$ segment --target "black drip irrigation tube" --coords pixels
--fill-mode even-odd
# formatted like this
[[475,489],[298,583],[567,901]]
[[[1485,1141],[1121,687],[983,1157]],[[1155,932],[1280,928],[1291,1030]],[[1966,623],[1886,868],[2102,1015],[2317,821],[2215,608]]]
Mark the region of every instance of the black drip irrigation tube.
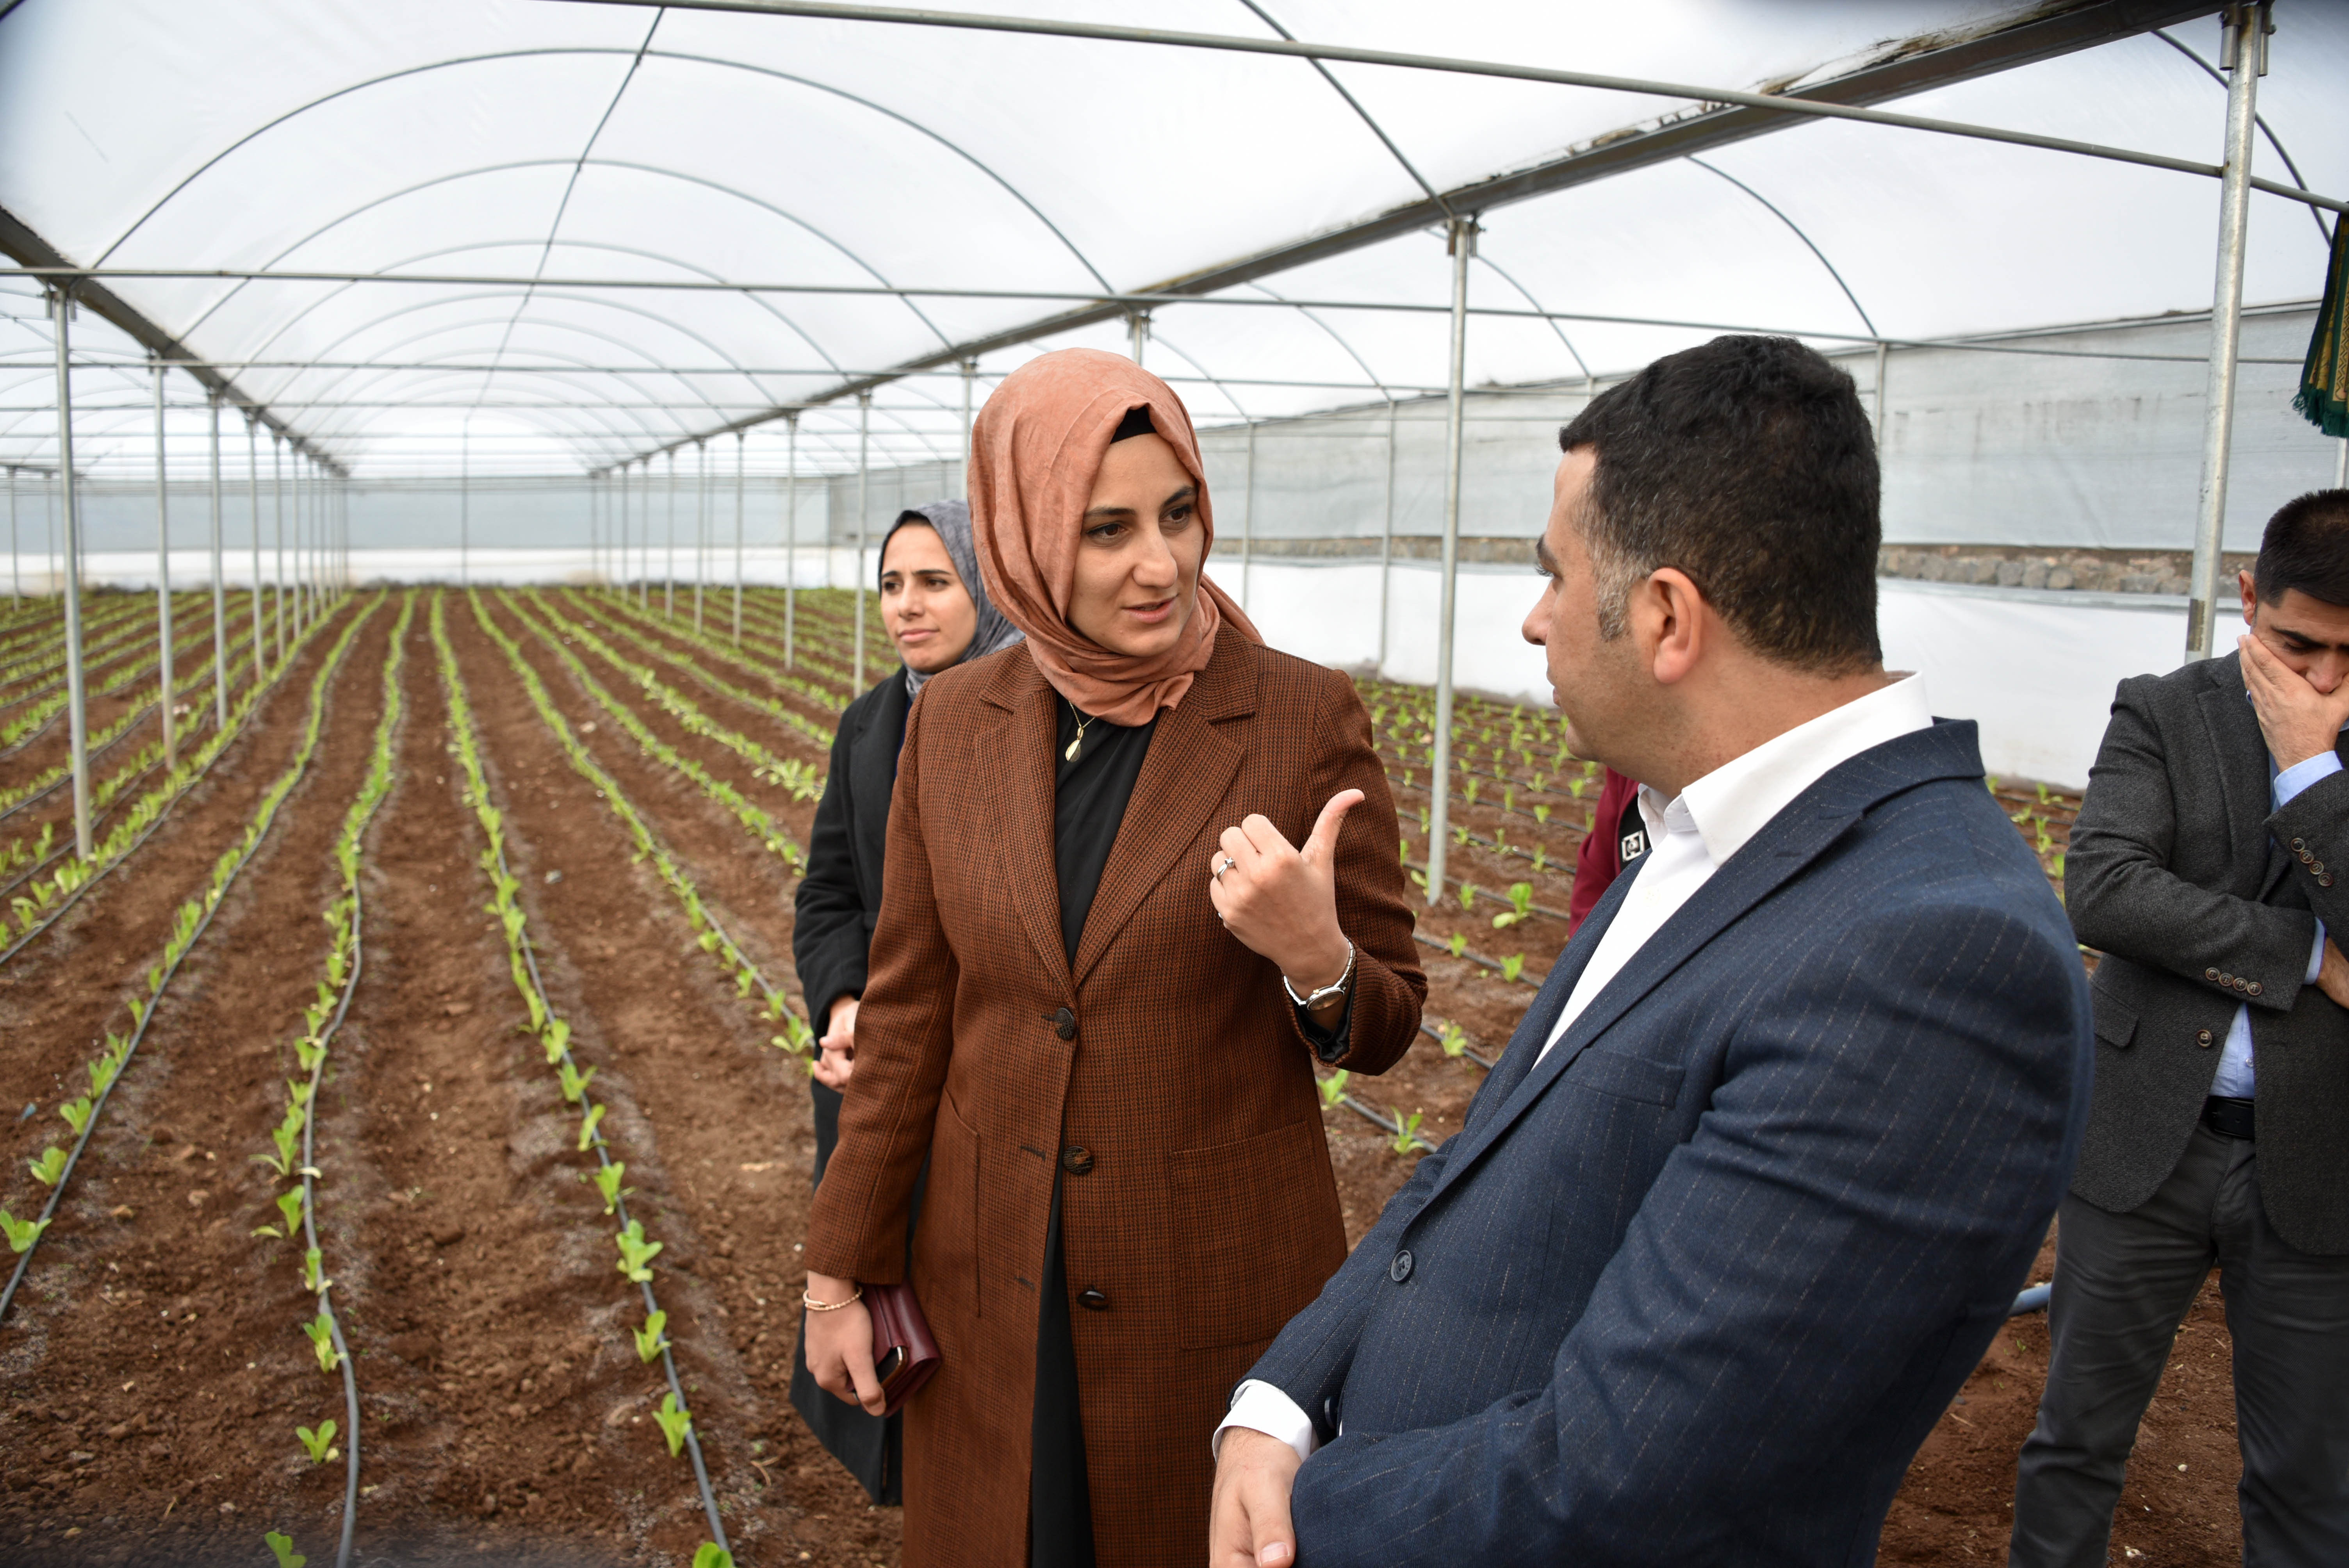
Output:
[[[203,911],[179,955],[165,969],[142,1011],[116,1068],[97,1097],[38,1217],[39,1228],[18,1260],[5,1287],[0,1287],[0,1324],[4,1322],[48,1225],[59,1208],[78,1164],[101,1121],[103,1110],[114,1088],[121,1083],[142,1041],[157,1017],[171,981],[193,952],[239,877],[267,840],[265,832],[254,839],[220,885],[217,896],[205,897]],[[23,940],[28,942],[71,907],[72,899]],[[113,863],[122,864],[154,830],[150,828]],[[107,873],[101,872],[76,892],[76,898]],[[23,945],[21,942],[0,957],[3,961]],[[160,828],[169,808],[155,823]]]
[[[93,763],[142,728],[148,717],[155,712],[160,704],[150,703],[140,710],[132,721],[119,733],[89,750],[87,758]],[[0,809],[0,820],[5,820],[63,789],[71,781],[70,770],[61,773],[56,779],[12,804]],[[200,719],[185,738],[193,738],[193,733],[209,721]]]
[[[329,1045],[340,1029],[356,995],[364,965],[361,892],[356,876],[352,882],[352,971],[330,1023],[319,1037],[320,1052],[312,1070],[304,1126],[302,1179],[305,1247],[320,1251],[316,1225],[315,1182],[318,1175],[314,1155],[318,1096]],[[321,1250],[317,1295],[319,1312],[326,1318],[343,1381],[347,1412],[346,1486],[336,1568],[347,1568],[353,1544],[360,1469],[360,1408],[352,1357],[329,1297],[333,1281],[326,1275]]]
[[[176,808],[221,759],[218,755],[158,810],[155,820],[115,859],[78,886],[50,914],[16,941],[0,952],[0,965],[5,965],[57,922],[88,892],[106,877],[127,861],[162,827]],[[277,687],[293,667],[293,657],[325,623],[326,615],[322,614],[296,644],[260,693],[264,696]],[[0,1315],[5,1315],[5,1307],[0,1307]]]

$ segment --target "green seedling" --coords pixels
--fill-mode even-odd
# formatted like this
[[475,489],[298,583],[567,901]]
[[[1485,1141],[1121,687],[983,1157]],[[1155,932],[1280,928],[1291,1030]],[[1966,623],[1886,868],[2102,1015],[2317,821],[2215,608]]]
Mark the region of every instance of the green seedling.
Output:
[[299,1065],[304,1073],[315,1073],[325,1055],[325,1045],[314,1036],[305,1036],[296,1039],[295,1047]]
[[1466,940],[1464,934],[1455,934],[1447,940],[1446,947],[1451,955],[1456,958],[1463,956],[1465,953]]
[[591,1066],[582,1073],[569,1060],[560,1063],[559,1079],[565,1101],[574,1104],[579,1102],[585,1088],[595,1076],[597,1069]]
[[1535,847],[1531,858],[1532,868],[1537,872],[1546,869],[1547,861],[1547,851],[1546,846],[1537,842]]
[[597,1141],[597,1127],[607,1108],[603,1104],[589,1106],[582,1119],[577,1146],[580,1152],[585,1152]]
[[66,1150],[53,1145],[47,1148],[40,1156],[26,1162],[33,1175],[46,1185],[54,1186],[62,1176],[67,1161]]
[[1495,855],[1505,855],[1512,851],[1513,847],[1506,841],[1505,827],[1496,826],[1491,847]]
[[541,1034],[541,1041],[545,1049],[547,1065],[555,1065],[566,1050],[571,1029],[566,1021],[557,1018],[548,1022]]
[[5,1209],[0,1209],[0,1230],[5,1232],[13,1253],[21,1254],[29,1249],[51,1222],[47,1218],[25,1221],[17,1220]]
[[295,1106],[306,1108],[310,1100],[312,1086],[308,1082],[298,1080],[287,1080],[290,1102]]
[[300,1226],[303,1205],[303,1191],[295,1187],[275,1200],[285,1218],[284,1229],[272,1225],[257,1226],[251,1233],[255,1236],[265,1236],[274,1239],[289,1239]]
[[1588,782],[1578,778],[1568,781],[1568,789],[1570,798],[1578,801],[1582,797]]
[[316,1247],[305,1249],[303,1282],[305,1289],[313,1294],[324,1293],[333,1282],[324,1276],[322,1271],[322,1250]]
[[1350,1076],[1347,1069],[1340,1068],[1335,1070],[1328,1077],[1318,1080],[1318,1086],[1325,1106],[1335,1107],[1343,1097],[1345,1085]]
[[59,1104],[57,1111],[78,1136],[88,1127],[94,1101],[87,1096]]
[[1514,810],[1514,787],[1504,787],[1503,808],[1505,811]]
[[654,1413],[666,1439],[670,1455],[675,1458],[681,1452],[683,1443],[691,1425],[689,1412],[678,1406],[674,1391],[664,1395],[661,1408]]
[[2053,874],[2060,880],[2064,874],[2065,853],[2058,852],[2053,857],[2052,863]]
[[1480,782],[1476,777],[1471,775],[1463,788],[1462,793],[1465,801],[1472,806],[1475,804],[1478,797]]
[[333,1343],[333,1324],[330,1315],[322,1309],[314,1321],[302,1325],[303,1330],[312,1342],[322,1372],[332,1374],[339,1364],[340,1357]]
[[621,1256],[617,1267],[632,1283],[646,1283],[651,1279],[650,1260],[663,1250],[664,1243],[645,1239],[641,1221],[631,1219],[615,1239]]
[[1537,803],[1533,809],[1533,814],[1537,823],[1547,825],[1551,814],[1551,807],[1546,803]]
[[644,1326],[633,1332],[636,1347],[641,1362],[648,1364],[655,1360],[669,1344],[663,1333],[667,1319],[665,1311],[656,1309],[648,1314]]
[[1501,961],[1501,973],[1506,982],[1516,983],[1521,979],[1525,959],[1522,954],[1505,956]]
[[605,1202],[604,1213],[609,1215],[615,1213],[618,1199],[635,1190],[622,1188],[621,1183],[626,1167],[624,1161],[614,1161],[598,1169],[594,1175],[595,1183]]
[[1394,1150],[1400,1155],[1407,1155],[1412,1151],[1417,1140],[1417,1130],[1423,1121],[1423,1113],[1414,1112],[1406,1119],[1397,1107],[1394,1111],[1394,1118],[1399,1129],[1392,1140]]
[[734,1568],[734,1560],[730,1553],[713,1543],[706,1542],[698,1548],[692,1562],[691,1568]]
[[782,1020],[785,1033],[771,1037],[771,1044],[793,1055],[803,1054],[812,1048],[816,1037],[808,1024],[794,1015],[785,1013]]
[[1439,1029],[1439,1043],[1446,1057],[1458,1058],[1464,1053],[1468,1039],[1455,1023],[1446,1022]]
[[332,1419],[326,1419],[315,1429],[305,1427],[296,1427],[296,1434],[314,1465],[336,1456],[337,1451],[332,1448],[333,1439],[337,1430],[337,1423]]
[[1464,913],[1473,909],[1476,890],[1474,884],[1464,882],[1460,889],[1458,896],[1461,908]]
[[1520,882],[1511,885],[1507,893],[1512,907],[1508,912],[1493,917],[1492,923],[1495,929],[1506,929],[1529,918],[1532,913],[1533,888],[1531,882]]
[[[119,1070],[120,1057],[109,1050],[86,1065],[93,1099],[102,1096],[114,1080]],[[113,1039],[109,1035],[109,1045]]]
[[276,1532],[269,1532],[264,1539],[274,1554],[279,1568],[304,1568],[307,1562],[306,1556],[294,1552],[290,1537]]

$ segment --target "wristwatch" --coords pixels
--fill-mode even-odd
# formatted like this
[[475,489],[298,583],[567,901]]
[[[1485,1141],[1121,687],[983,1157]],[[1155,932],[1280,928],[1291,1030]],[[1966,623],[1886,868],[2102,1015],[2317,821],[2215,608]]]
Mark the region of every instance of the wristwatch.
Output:
[[1349,989],[1354,975],[1357,950],[1349,939],[1349,956],[1344,969],[1338,980],[1304,996],[1299,996],[1284,973],[1282,979],[1284,989],[1294,1005],[1309,1012],[1335,997],[1341,995]]

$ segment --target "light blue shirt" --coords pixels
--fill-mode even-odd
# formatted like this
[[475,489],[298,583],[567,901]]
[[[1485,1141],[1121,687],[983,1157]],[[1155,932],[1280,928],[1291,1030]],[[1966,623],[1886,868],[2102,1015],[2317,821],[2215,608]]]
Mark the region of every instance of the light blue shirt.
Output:
[[[2240,1005],[2230,1025],[2210,1092],[2217,1097],[2255,1099],[2255,1078],[2249,1006]],[[2335,752],[2326,751],[2279,771],[2271,757],[2272,810],[2279,810],[2314,783],[2344,769]],[[2313,984],[2320,972],[2326,932],[2319,921],[2302,984]]]

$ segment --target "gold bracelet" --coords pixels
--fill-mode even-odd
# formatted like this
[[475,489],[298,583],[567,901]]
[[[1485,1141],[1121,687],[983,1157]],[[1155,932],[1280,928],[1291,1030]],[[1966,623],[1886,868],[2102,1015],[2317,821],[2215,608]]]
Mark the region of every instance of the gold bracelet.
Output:
[[815,1312],[826,1312],[841,1310],[855,1304],[862,1297],[862,1287],[860,1284],[855,1288],[851,1297],[844,1301],[831,1303],[819,1302],[803,1290],[802,1295],[803,1306],[808,1310]]

